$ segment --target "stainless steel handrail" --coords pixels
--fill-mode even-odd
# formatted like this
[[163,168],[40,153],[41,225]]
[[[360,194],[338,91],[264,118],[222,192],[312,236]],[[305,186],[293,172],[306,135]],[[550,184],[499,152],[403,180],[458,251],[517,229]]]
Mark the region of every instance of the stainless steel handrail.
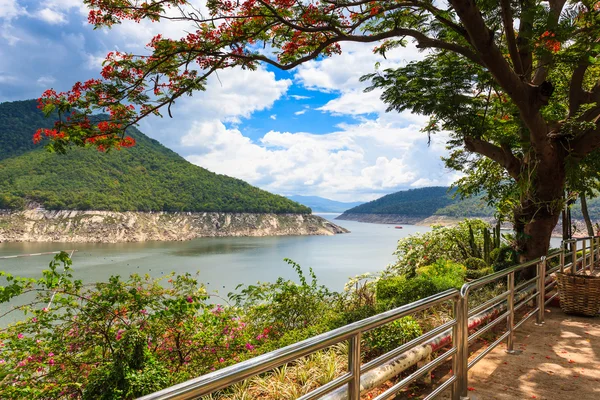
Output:
[[[361,385],[361,376],[386,365],[404,354],[428,343],[441,335],[451,335],[452,348],[424,365],[378,396],[378,400],[389,398],[411,382],[451,358],[453,375],[430,393],[425,399],[434,399],[446,389],[452,387],[452,399],[457,400],[468,400],[468,371],[503,341],[507,340],[507,352],[514,353],[514,332],[535,315],[538,326],[544,323],[545,306],[559,294],[557,292],[546,301],[546,292],[555,288],[556,284],[549,280],[551,274],[570,268],[576,269],[580,262],[583,269],[594,267],[596,260],[600,260],[600,237],[585,237],[562,242],[561,249],[543,257],[499,271],[463,285],[460,291],[452,289],[374,316],[231,366],[142,397],[140,400],[195,399],[228,387],[236,383],[268,371],[343,341],[349,341],[348,362],[348,372],[328,383],[302,396],[301,400],[317,399],[348,386],[342,398],[359,400],[361,391],[366,390]],[[448,301],[453,301],[454,318],[409,342],[365,364],[361,364],[361,334],[413,313],[424,310]],[[507,331],[469,362],[469,343],[498,325],[504,318],[507,322]],[[505,277],[508,290],[470,309],[468,302],[471,292]],[[486,323],[473,331],[469,326],[469,320],[493,309],[497,318],[486,317]],[[535,266],[535,276],[515,286],[516,273]],[[533,300],[536,304],[515,324],[515,313]],[[559,265],[548,269],[548,262],[559,256]],[[582,249],[576,249],[581,241]],[[582,251],[582,257],[578,257],[578,251]]]
[[[350,371],[352,378],[348,384],[350,399],[358,399],[361,392],[357,393],[360,376],[360,334],[411,314],[448,301],[457,301],[460,293],[454,288],[429,297],[342,327],[285,347],[227,367],[140,398],[140,400],[193,399],[209,394],[249,378],[273,369],[345,340],[351,340],[349,355]],[[340,386],[346,382],[342,381]]]

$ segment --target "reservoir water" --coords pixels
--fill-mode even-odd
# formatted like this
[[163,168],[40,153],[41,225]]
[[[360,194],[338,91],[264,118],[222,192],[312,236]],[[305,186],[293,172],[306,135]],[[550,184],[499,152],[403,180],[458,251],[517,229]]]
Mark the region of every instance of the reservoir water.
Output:
[[[380,271],[395,260],[394,253],[398,239],[413,234],[430,230],[428,227],[403,225],[403,229],[395,229],[393,225],[374,224],[335,220],[335,223],[349,229],[351,233],[332,236],[245,237],[231,238],[201,238],[184,242],[154,242],[107,244],[59,243],[0,243],[0,256],[70,249],[78,250],[73,257],[74,277],[85,282],[105,281],[112,275],[127,276],[132,273],[147,274],[157,277],[171,272],[182,273],[199,273],[199,280],[205,283],[210,291],[225,295],[239,284],[274,281],[279,277],[294,279],[296,274],[282,259],[289,258],[300,264],[306,270],[312,267],[321,283],[334,290],[341,290],[349,278],[363,273]],[[39,277],[42,270],[46,268],[52,255],[0,260],[0,269],[20,276]],[[331,220],[338,214],[319,214]]]

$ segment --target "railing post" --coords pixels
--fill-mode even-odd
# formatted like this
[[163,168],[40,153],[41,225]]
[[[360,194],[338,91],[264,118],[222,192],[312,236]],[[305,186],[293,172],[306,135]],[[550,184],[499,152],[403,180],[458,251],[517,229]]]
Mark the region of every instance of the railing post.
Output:
[[453,340],[457,349],[453,365],[453,369],[456,376],[456,381],[453,387],[453,400],[468,400],[468,361],[469,355],[468,332],[468,289],[463,295],[461,290],[461,296],[457,301],[455,307],[455,316],[457,323],[453,330]]
[[348,400],[360,400],[360,378],[361,356],[361,348],[360,344],[361,340],[361,336],[360,332],[355,335],[351,337],[350,342],[349,350],[348,367],[349,372],[352,374],[352,378],[348,384]]
[[587,261],[586,250],[586,241],[587,241],[584,237],[582,240],[582,271],[584,271],[585,273]]
[[546,289],[545,279],[547,267],[547,260],[546,256],[542,256],[540,261],[537,265],[538,281],[538,313],[536,317],[536,322],[538,326],[544,324],[545,302],[545,287]]
[[596,238],[592,236],[590,239],[590,271],[593,271],[594,269],[594,262],[595,250],[594,250],[596,242]]
[[561,245],[560,258],[559,262],[560,264],[560,272],[563,273],[564,271],[565,261],[566,245],[565,241],[561,241]]
[[507,277],[508,290],[509,294],[507,300],[508,311],[509,313],[507,317],[507,325],[509,334],[507,338],[507,348],[506,352],[510,354],[515,354],[514,347],[514,285],[514,281],[515,275],[513,270]]
[[571,273],[576,273],[577,271],[577,241],[575,240],[573,240],[571,244],[572,254],[572,264]]

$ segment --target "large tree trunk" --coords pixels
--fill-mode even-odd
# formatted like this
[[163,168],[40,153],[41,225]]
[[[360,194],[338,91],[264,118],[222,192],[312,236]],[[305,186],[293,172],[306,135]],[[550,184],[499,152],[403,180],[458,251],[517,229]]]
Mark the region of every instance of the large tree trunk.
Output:
[[581,204],[581,208],[583,216],[586,226],[588,232],[588,236],[594,236],[594,232],[590,217],[588,211],[587,203],[586,198],[585,192],[581,192],[580,195]]
[[[555,147],[548,144],[547,152],[540,157],[536,166],[536,173],[532,183],[533,195],[523,201],[521,207],[524,224],[522,243],[519,253],[521,263],[547,255],[553,230],[556,226],[561,215],[563,200],[563,192],[566,179],[564,157]],[[524,278],[532,278],[536,273],[535,266],[524,272]]]

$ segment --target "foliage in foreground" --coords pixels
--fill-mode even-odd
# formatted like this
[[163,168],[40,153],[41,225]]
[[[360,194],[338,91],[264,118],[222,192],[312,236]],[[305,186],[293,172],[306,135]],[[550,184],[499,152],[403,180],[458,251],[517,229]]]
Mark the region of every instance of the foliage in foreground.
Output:
[[[171,276],[159,279],[135,275],[125,279],[112,276],[108,282],[85,285],[73,279],[70,260],[64,252],[53,261],[40,279],[17,278],[4,274],[7,283],[0,287],[0,302],[30,300],[18,309],[28,313],[24,320],[0,331],[0,377],[1,397],[8,399],[36,398],[43,399],[131,399],[287,345],[453,287],[461,287],[468,269],[458,261],[444,258],[432,251],[433,262],[420,264],[410,275],[410,264],[427,252],[423,236],[436,235],[442,241],[455,241],[457,237],[468,240],[469,224],[461,224],[451,235],[439,233],[441,228],[432,232],[403,239],[400,248],[420,245],[421,253],[400,254],[399,262],[374,278],[360,276],[349,282],[344,292],[334,292],[319,284],[312,269],[307,276],[297,263],[286,260],[298,274],[297,282],[281,279],[274,282],[240,287],[238,292],[229,296],[229,304],[213,305],[203,285],[190,275]],[[331,377],[340,368],[339,348],[287,365],[292,376],[278,371],[254,379],[246,389],[262,396],[269,387],[293,396],[307,391]],[[421,314],[407,317],[365,333],[362,342],[364,360],[372,359],[420,335],[432,326],[431,315]],[[307,373],[316,363],[330,372],[318,376]],[[453,249],[448,243],[439,243],[440,249]],[[230,391],[221,393],[219,398],[230,398]],[[435,320],[446,310],[436,310]],[[460,259],[462,251],[456,250],[455,256]],[[482,245],[482,239],[477,238],[476,245]]]

